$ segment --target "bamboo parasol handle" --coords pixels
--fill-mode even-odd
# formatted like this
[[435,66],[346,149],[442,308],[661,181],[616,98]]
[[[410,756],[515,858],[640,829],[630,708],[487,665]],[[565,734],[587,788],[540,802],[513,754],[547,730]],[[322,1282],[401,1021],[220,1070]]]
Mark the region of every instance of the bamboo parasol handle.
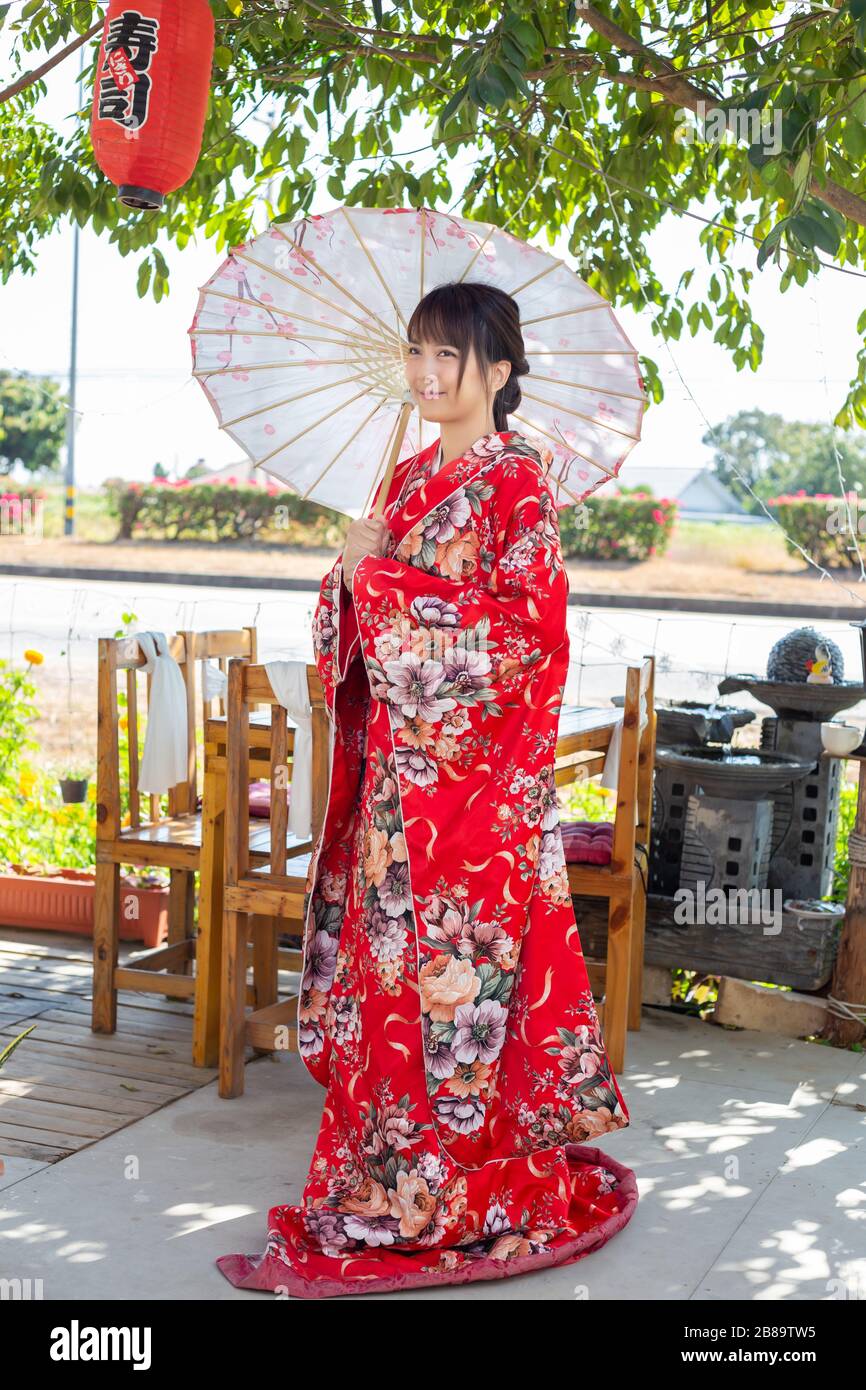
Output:
[[379,517],[383,515],[395,467],[413,406],[412,401],[405,401],[402,406],[393,445],[382,485],[379,491],[377,502],[373,512],[373,517]]

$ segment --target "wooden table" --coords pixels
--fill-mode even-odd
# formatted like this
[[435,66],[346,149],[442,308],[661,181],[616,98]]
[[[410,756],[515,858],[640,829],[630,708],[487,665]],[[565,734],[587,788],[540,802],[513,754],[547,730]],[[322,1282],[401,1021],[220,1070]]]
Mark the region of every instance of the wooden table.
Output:
[[[214,716],[204,722],[204,769],[202,803],[202,842],[200,866],[199,929],[207,944],[199,957],[201,977],[196,987],[193,1039],[193,1064],[210,1068],[218,1064],[224,872],[224,826],[226,803],[226,716]],[[561,712],[555,763],[557,785],[574,779],[567,766],[576,761],[584,765],[588,776],[600,771],[614,731],[622,718],[622,710],[567,706]],[[264,780],[269,772],[270,708],[250,714],[250,780]],[[262,822],[262,828],[251,833],[251,859],[257,855],[256,840],[266,843],[269,833],[268,822]],[[288,721],[288,755],[292,755],[294,726]]]

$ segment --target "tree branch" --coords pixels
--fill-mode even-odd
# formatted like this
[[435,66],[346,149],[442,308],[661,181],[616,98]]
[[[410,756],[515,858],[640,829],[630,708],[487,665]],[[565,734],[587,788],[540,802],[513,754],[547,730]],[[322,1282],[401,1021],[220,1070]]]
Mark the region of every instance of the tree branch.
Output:
[[[669,61],[659,56],[591,6],[587,5],[580,10],[580,16],[593,30],[619,50],[639,60],[657,76],[653,79],[637,79],[631,74],[611,74],[612,80],[656,92],[670,104],[696,112],[699,101],[710,107],[717,98],[682,77]],[[828,176],[822,185],[813,175],[809,183],[809,192],[818,200],[833,208],[855,224],[866,227],[866,200],[839,185]]]
[[102,30],[105,21],[103,16],[87,32],[80,36],[66,47],[49,58],[39,67],[24,74],[8,87],[0,91],[0,103],[6,102],[33,84],[77,50],[86,42]]

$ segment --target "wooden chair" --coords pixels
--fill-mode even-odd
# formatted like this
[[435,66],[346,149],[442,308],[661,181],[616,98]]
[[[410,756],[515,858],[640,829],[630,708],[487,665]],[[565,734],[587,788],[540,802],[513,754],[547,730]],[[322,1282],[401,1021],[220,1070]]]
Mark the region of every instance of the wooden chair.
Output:
[[[233,658],[244,657],[253,665],[257,660],[257,634],[254,626],[242,630],[249,634],[248,649],[238,651],[231,639],[237,635],[216,631],[208,631],[189,634],[194,641],[193,651],[195,661],[212,661],[216,659],[218,668],[223,675],[228,676],[228,661]],[[202,687],[201,694],[201,714],[202,722],[216,714],[225,717],[227,710],[227,694],[206,699]]]
[[[302,971],[303,950],[279,948],[277,937],[288,919],[303,929],[305,893],[314,848],[324,825],[329,786],[329,721],[320,679],[315,665],[306,667],[312,719],[312,839],[299,842],[288,834],[287,713],[277,699],[264,666],[232,661],[229,666],[224,912],[221,1001],[219,1095],[225,1099],[243,1094],[245,1045],[251,1045],[257,1052],[298,1049],[296,1017],[299,987],[281,1002],[278,996],[278,969]],[[257,868],[250,862],[249,795],[250,710],[260,703],[271,705],[269,764],[271,852],[269,864]],[[252,936],[253,984],[247,985],[248,937]]]
[[[612,828],[585,822],[561,822],[564,838],[569,840],[569,826],[582,825],[581,836],[594,845],[594,857],[607,862],[579,862],[593,851],[566,851],[570,894],[606,898],[608,903],[607,961],[586,960],[594,995],[597,990],[603,999],[599,1012],[611,1066],[615,1072],[624,1067],[627,1030],[640,1029],[648,864],[652,802],[652,780],[655,744],[654,659],[648,656],[641,666],[627,669],[615,817]],[[599,755],[591,755],[588,767],[573,758],[556,766],[556,786],[567,784],[589,771],[592,776],[601,771]]]
[[[184,677],[188,722],[186,778],[168,791],[167,814],[161,812],[161,797],[149,794],[148,818],[142,819],[139,789],[139,673],[147,661],[136,636],[98,640],[98,731],[96,861],[92,1032],[116,1032],[118,988],[195,1000],[194,1059],[203,1062],[200,1035],[205,1023],[198,1011],[201,989],[219,968],[219,956],[207,934],[196,935],[194,922],[195,874],[201,867],[202,817],[197,807],[197,766],[195,732],[195,660],[204,655],[249,659],[257,647],[254,627],[235,631],[179,632],[168,643]],[[142,953],[131,967],[118,968],[118,932],[121,909],[120,867],[122,863],[168,867],[170,876],[168,944]],[[127,685],[129,826],[121,825],[120,728],[118,706],[118,677],[123,671]],[[147,704],[149,708],[152,677],[147,675]],[[209,1051],[215,1054],[215,1037]]]

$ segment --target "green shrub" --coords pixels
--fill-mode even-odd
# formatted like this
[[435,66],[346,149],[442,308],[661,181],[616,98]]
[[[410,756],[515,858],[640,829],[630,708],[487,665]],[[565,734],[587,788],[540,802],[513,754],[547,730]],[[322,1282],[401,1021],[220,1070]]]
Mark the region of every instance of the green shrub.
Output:
[[836,835],[833,878],[830,900],[842,904],[846,902],[850,872],[849,837],[855,826],[858,791],[857,787],[843,786],[840,790],[840,804]]
[[669,499],[657,499],[642,491],[620,491],[610,495],[590,497],[585,504],[561,510],[559,521],[564,556],[596,560],[617,560],[640,561],[665,552],[669,544],[676,518],[677,504]]
[[[785,533],[785,546],[790,555],[802,558],[800,547],[813,559],[826,567],[859,567],[855,539],[850,526],[845,498],[824,494],[809,496],[802,491],[796,494],[788,494],[769,499],[769,503]],[[849,497],[853,527],[858,528],[860,495],[852,493]],[[866,550],[866,536],[861,535],[859,542],[860,550]]]
[[158,478],[148,484],[112,479],[103,484],[109,508],[118,525],[118,539],[145,539],[217,541],[247,541],[266,538],[288,544],[301,543],[330,546],[342,541],[348,522],[340,514],[279,489],[272,483],[198,483],[187,480],[176,482]]

